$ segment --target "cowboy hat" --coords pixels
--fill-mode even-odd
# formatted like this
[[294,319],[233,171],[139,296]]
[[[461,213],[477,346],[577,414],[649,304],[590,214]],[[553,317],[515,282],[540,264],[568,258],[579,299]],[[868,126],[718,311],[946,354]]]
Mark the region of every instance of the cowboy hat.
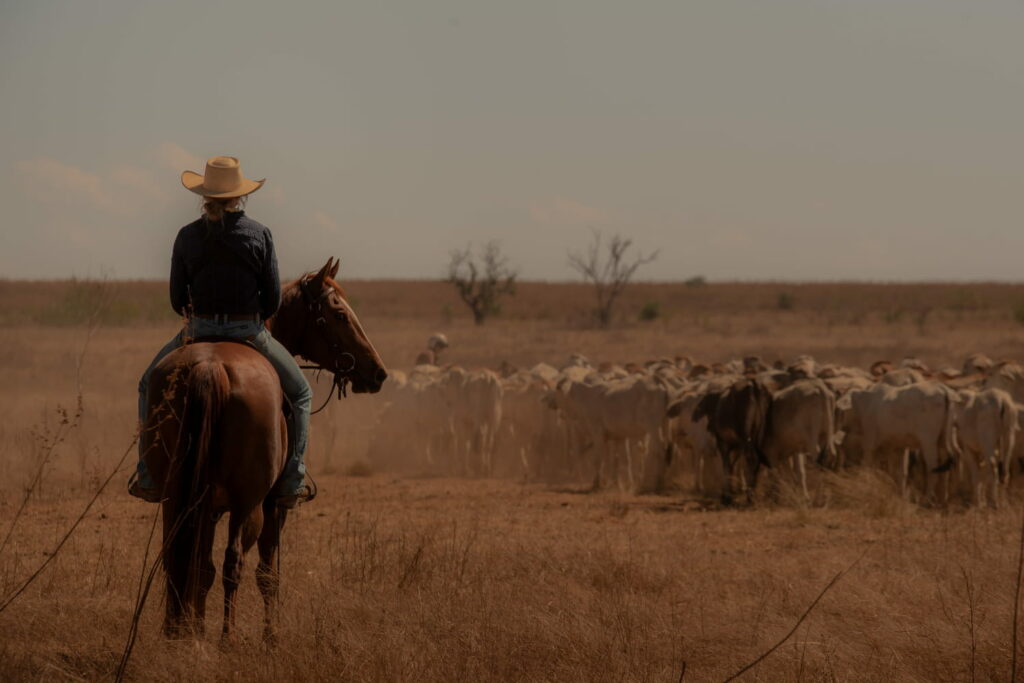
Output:
[[229,198],[245,196],[259,189],[264,184],[265,179],[256,181],[245,178],[242,174],[238,158],[223,156],[217,156],[207,160],[205,176],[191,171],[183,171],[181,178],[184,187],[197,194],[213,198]]

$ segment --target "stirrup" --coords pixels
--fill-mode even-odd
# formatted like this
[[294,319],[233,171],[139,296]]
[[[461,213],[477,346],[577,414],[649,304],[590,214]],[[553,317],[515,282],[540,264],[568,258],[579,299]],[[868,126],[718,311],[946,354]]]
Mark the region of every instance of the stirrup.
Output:
[[294,493],[277,497],[276,502],[276,507],[284,509],[294,509],[298,504],[312,501],[316,496],[316,491],[308,485],[304,484],[301,491]]

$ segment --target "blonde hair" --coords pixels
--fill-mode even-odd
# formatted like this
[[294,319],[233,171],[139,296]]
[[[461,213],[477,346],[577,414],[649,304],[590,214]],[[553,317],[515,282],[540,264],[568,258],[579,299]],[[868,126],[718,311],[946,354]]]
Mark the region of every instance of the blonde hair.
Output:
[[247,196],[240,197],[222,198],[203,197],[202,202],[202,209],[204,217],[211,222],[221,221],[226,211],[235,211],[243,209],[247,200]]

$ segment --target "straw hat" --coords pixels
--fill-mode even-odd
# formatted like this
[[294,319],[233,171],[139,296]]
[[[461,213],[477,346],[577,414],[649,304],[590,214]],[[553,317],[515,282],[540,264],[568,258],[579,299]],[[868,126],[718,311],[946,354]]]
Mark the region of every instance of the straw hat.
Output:
[[191,171],[184,171],[181,176],[182,184],[189,190],[204,197],[219,198],[229,198],[245,196],[259,189],[264,184],[265,179],[256,181],[245,178],[242,174],[238,158],[223,156],[218,156],[207,160],[205,176]]

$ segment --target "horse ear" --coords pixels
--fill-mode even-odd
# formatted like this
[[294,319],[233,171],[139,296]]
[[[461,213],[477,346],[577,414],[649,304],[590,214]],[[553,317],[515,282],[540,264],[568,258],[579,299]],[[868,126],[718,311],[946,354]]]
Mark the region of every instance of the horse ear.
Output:
[[333,266],[333,258],[329,258],[328,262],[324,265],[312,280],[311,284],[314,291],[317,292],[321,291],[324,285],[329,272]]
[[330,272],[330,278],[335,279],[339,270],[340,264],[340,259],[335,259],[334,265]]

